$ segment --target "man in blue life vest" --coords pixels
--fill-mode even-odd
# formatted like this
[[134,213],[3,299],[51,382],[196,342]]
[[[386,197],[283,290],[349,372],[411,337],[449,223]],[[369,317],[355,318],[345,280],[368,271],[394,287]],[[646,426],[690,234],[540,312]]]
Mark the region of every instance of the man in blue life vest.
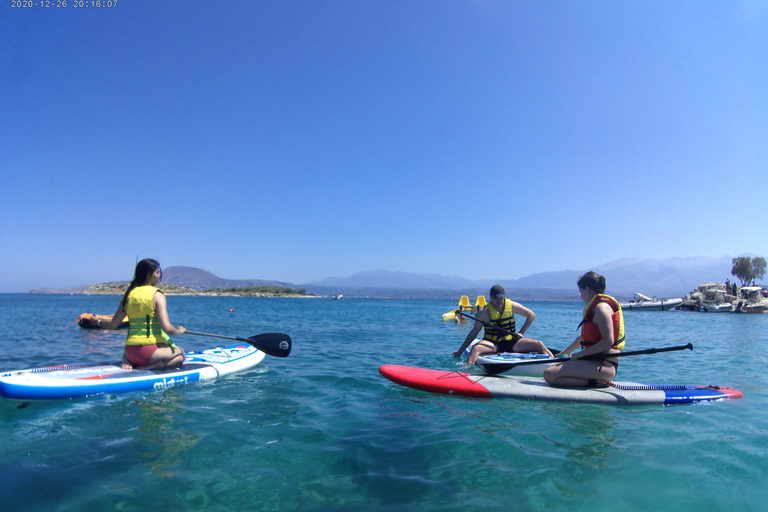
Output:
[[[474,316],[477,320],[458,351],[452,353],[453,357],[460,356],[480,332],[481,328],[485,329],[483,337],[472,349],[467,360],[468,364],[474,364],[479,356],[507,352],[514,352],[521,353],[536,352],[553,357],[552,352],[539,340],[525,338],[524,334],[530,326],[535,318],[534,312],[518,303],[506,298],[504,288],[497,284],[490,289],[490,301],[487,306],[480,308]],[[516,314],[525,317],[525,321],[520,330],[516,332],[515,319]]]

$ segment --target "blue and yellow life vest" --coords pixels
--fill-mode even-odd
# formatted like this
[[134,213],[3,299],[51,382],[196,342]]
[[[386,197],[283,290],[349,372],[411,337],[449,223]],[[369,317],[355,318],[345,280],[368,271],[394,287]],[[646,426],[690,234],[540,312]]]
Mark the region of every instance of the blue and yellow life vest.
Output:
[[166,343],[171,344],[169,336],[163,331],[156,317],[153,303],[153,299],[156,292],[164,293],[154,286],[145,285],[134,288],[128,296],[125,307],[126,313],[129,318],[129,328],[126,340],[126,345],[143,345],[162,344]]
[[[512,333],[516,333],[515,318],[512,307],[512,301],[509,299],[505,299],[505,304],[503,312],[499,312],[491,302],[487,304],[490,315],[490,323]],[[503,340],[512,340],[513,336],[502,331],[486,326],[484,332],[483,339],[493,343],[497,343]]]

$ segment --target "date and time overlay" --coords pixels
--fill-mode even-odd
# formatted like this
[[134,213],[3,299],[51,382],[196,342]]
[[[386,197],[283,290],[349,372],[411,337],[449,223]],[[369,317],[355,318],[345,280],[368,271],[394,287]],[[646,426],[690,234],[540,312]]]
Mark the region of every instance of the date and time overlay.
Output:
[[115,8],[118,4],[118,0],[10,0],[11,8],[100,8]]

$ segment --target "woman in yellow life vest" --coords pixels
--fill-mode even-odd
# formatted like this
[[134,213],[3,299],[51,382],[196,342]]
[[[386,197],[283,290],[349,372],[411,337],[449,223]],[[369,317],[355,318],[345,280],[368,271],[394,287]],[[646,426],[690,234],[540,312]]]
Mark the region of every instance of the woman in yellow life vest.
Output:
[[[609,353],[619,355],[624,347],[624,326],[622,310],[617,300],[605,294],[606,284],[605,277],[593,272],[587,272],[577,281],[582,300],[585,304],[581,326],[582,332],[567,349],[557,355],[569,355],[571,360],[553,365],[545,370],[544,377],[550,385],[561,387],[605,387],[615,378],[619,362],[619,357],[608,357]],[[587,360],[582,357],[595,354],[607,354],[604,360]],[[579,345],[584,349],[572,355],[570,355]]]
[[163,275],[159,263],[152,259],[142,259],[136,266],[134,277],[123,297],[111,321],[99,320],[99,326],[108,329],[115,329],[126,315],[129,317],[129,329],[122,361],[123,368],[128,369],[136,367],[143,370],[148,370],[178,366],[183,363],[185,356],[184,350],[172,342],[168,336],[181,335],[187,330],[181,326],[175,327],[170,323],[166,307],[166,299],[164,293],[155,287]]
[[[459,350],[453,353],[454,357],[460,356],[476,337],[481,329],[485,327],[483,339],[474,346],[467,360],[468,364],[474,364],[479,356],[505,352],[536,352],[552,356],[552,354],[541,341],[527,338],[523,336],[535,318],[535,313],[516,302],[506,299],[503,287],[497,284],[490,289],[490,301],[487,306],[480,308],[474,316],[478,319]],[[523,316],[526,320],[518,332],[515,328],[515,314]]]

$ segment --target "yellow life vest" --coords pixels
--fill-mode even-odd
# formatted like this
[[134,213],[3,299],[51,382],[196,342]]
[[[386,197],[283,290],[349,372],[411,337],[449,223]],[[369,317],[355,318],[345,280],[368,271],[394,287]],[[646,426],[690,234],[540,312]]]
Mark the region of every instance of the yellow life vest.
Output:
[[[512,308],[512,301],[509,299],[505,299],[505,304],[503,312],[499,312],[491,302],[487,304],[490,315],[490,323],[512,333],[516,333],[515,318]],[[484,332],[483,339],[496,343],[503,340],[512,340],[513,336],[502,331],[486,326]]]
[[153,302],[153,298],[156,292],[164,293],[155,287],[147,285],[134,288],[128,296],[125,307],[126,313],[129,318],[129,328],[126,340],[126,345],[147,345],[167,343],[171,345],[170,338],[162,329],[156,317]]

